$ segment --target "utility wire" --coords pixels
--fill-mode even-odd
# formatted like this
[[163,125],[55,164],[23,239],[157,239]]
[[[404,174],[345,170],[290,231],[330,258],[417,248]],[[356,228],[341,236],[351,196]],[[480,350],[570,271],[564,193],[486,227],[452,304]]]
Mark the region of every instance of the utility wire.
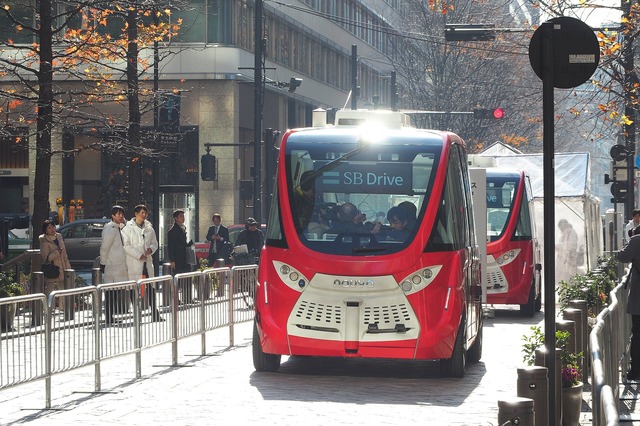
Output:
[[[445,41],[444,37],[440,37],[422,33],[415,32],[403,31],[378,25],[369,25],[361,23],[357,21],[318,11],[307,7],[303,7],[290,4],[275,0],[264,0],[268,2],[276,4],[280,6],[296,10],[300,12],[320,17],[338,23],[346,25],[365,29],[410,40],[428,42],[441,45],[451,45],[452,43]],[[506,51],[503,49],[494,49],[472,45],[468,42],[456,45],[460,48],[485,52],[526,56],[528,52]],[[528,47],[521,46],[522,50]]]

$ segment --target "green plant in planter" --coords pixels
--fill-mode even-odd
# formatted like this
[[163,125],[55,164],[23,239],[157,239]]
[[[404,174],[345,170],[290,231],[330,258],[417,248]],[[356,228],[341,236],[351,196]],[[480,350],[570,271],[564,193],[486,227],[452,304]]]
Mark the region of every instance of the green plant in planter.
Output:
[[209,268],[210,268],[208,259],[204,258],[199,258],[198,261],[198,266],[197,270],[199,271],[203,271]]
[[[570,336],[569,332],[561,330],[556,330],[556,347],[561,350],[561,371],[562,387],[568,388],[580,383],[582,375],[579,367],[578,360],[582,355],[582,353],[575,354],[569,351],[568,346]],[[523,335],[524,344],[523,349],[524,356],[523,361],[530,366],[534,364],[535,360],[535,351],[543,346],[545,342],[545,338],[544,334],[539,326],[531,326],[531,335]]]
[[22,295],[25,293],[21,285],[14,281],[13,274],[9,274],[4,272],[0,272],[0,298],[4,298],[18,296]]
[[[199,271],[203,271],[210,268],[208,259],[204,258],[200,258],[199,260],[199,264],[197,270]],[[219,285],[219,281],[220,281],[218,274],[213,274],[211,277],[211,287],[212,291],[217,289]]]
[[567,309],[570,300],[586,300],[588,308],[588,314],[592,317],[596,317],[601,309],[608,303],[609,294],[615,285],[615,281],[608,273],[595,273],[591,271],[583,275],[578,274],[571,278],[570,282],[562,281],[558,282],[558,295],[561,310]]

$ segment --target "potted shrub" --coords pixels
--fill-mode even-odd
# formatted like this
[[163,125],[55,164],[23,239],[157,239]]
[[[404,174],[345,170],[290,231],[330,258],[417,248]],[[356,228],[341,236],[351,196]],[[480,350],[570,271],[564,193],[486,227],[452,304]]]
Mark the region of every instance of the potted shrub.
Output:
[[[25,293],[22,286],[13,279],[13,275],[4,272],[0,272],[0,299],[5,298],[19,296]],[[12,329],[13,320],[17,310],[17,306],[16,302],[11,304],[0,304],[0,332],[6,332]]]
[[[582,376],[578,361],[582,354],[571,352],[568,347],[570,336],[569,332],[560,330],[556,330],[556,347],[561,350],[561,375],[560,379],[562,384],[562,421],[563,425],[578,425],[582,404],[582,396],[583,384],[581,380]],[[523,343],[524,362],[528,365],[533,365],[535,361],[535,351],[544,345],[544,335],[539,326],[533,326],[531,335],[523,335],[524,345]]]

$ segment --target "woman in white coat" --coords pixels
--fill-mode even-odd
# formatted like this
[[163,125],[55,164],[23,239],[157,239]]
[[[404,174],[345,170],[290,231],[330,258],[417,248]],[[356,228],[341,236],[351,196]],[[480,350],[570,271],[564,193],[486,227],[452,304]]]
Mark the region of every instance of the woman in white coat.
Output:
[[[158,243],[155,232],[150,222],[146,220],[148,213],[147,207],[143,205],[137,205],[134,209],[134,218],[128,221],[122,232],[128,275],[130,280],[138,280],[144,277],[154,277],[153,254],[158,248]],[[153,321],[165,321],[161,317],[156,307],[155,290],[149,285],[148,296],[150,300]]]
[[[124,249],[124,240],[122,235],[122,231],[126,222],[124,209],[120,206],[112,206],[111,213],[112,221],[105,225],[102,234],[102,240],[100,250],[100,268],[103,274],[103,282],[108,283],[128,281],[129,277],[126,261],[126,255]],[[129,305],[128,294],[120,290],[109,290],[105,292],[105,320],[107,324],[112,324],[116,313],[125,313]]]

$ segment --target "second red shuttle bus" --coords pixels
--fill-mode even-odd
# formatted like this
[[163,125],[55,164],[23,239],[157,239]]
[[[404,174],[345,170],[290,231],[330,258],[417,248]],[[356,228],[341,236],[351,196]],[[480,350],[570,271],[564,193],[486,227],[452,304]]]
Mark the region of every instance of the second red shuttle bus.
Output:
[[388,111],[337,111],[335,124],[288,131],[281,140],[276,187],[266,233],[266,243],[261,255],[255,298],[255,325],[253,343],[254,367],[259,371],[275,371],[279,368],[281,355],[414,359],[439,359],[446,375],[460,377],[464,375],[467,360],[479,361],[482,349],[482,320],[480,262],[476,240],[465,146],[463,141],[453,133],[411,128],[406,115]]
[[541,309],[541,274],[540,251],[536,236],[536,227],[533,203],[533,196],[528,175],[522,171],[493,168],[488,168],[486,173],[487,215],[487,251],[486,282],[487,304],[519,304],[522,316],[532,316]]

